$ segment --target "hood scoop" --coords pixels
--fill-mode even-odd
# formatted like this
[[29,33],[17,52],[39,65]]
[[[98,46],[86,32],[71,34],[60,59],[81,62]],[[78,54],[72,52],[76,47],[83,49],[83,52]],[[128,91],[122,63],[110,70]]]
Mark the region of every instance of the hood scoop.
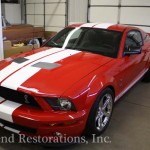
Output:
[[44,69],[50,70],[58,67],[62,65],[55,63],[39,62],[31,66],[39,68]]
[[14,58],[13,62],[20,64],[29,60],[29,59],[22,57],[20,57],[15,59]]

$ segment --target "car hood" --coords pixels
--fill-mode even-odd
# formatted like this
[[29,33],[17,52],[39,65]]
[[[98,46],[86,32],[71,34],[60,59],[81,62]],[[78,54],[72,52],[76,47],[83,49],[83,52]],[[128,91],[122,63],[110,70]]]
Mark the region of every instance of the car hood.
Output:
[[83,52],[76,50],[71,50],[67,49],[65,50],[58,48],[48,48],[50,49],[44,48],[47,49],[43,51],[37,50],[39,51],[35,53],[31,55],[31,54],[25,57],[19,57],[15,59],[7,65],[5,64],[5,68],[3,68],[0,72],[0,76],[1,86],[16,90],[23,91],[29,93],[43,95],[52,96],[56,96],[60,95],[76,83],[89,74],[93,71],[111,61],[113,59],[111,58],[100,55],[87,52]]

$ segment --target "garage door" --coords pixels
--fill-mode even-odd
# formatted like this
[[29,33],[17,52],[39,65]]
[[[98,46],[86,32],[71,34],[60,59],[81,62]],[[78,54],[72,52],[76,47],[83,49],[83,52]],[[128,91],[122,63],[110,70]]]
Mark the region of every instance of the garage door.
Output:
[[62,29],[66,24],[66,0],[26,0],[26,20],[28,24],[33,24],[31,25],[42,27],[44,26],[46,31],[58,31]]
[[127,24],[140,27],[145,30],[145,31],[150,32],[150,21],[149,17],[150,11],[150,0],[109,0],[90,0],[89,2],[88,17],[88,21],[91,22],[111,22],[116,23]]
[[68,24],[80,23],[84,23],[87,22],[87,16],[88,0],[68,0],[68,10],[69,8],[68,15]]

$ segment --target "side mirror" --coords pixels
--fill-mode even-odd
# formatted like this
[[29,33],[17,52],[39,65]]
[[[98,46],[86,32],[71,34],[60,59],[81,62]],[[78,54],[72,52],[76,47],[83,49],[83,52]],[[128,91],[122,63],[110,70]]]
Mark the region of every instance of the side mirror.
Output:
[[126,47],[124,54],[125,55],[139,54],[141,54],[142,49],[141,46],[131,46],[127,48]]

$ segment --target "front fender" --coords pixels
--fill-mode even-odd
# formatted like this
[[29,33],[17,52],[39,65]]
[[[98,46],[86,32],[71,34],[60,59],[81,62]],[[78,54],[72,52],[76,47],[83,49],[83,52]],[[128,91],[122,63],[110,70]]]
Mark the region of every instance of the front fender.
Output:
[[78,111],[79,110],[83,110],[87,111],[88,114],[89,112],[89,111],[100,93],[101,93],[101,91],[105,89],[105,88],[110,86],[114,88],[114,90],[115,90],[117,86],[115,78],[112,75],[108,74],[107,76],[107,72],[102,75],[101,70],[97,70],[87,76],[74,85],[68,90],[64,93],[62,97],[67,97],[72,100],[75,105]]

